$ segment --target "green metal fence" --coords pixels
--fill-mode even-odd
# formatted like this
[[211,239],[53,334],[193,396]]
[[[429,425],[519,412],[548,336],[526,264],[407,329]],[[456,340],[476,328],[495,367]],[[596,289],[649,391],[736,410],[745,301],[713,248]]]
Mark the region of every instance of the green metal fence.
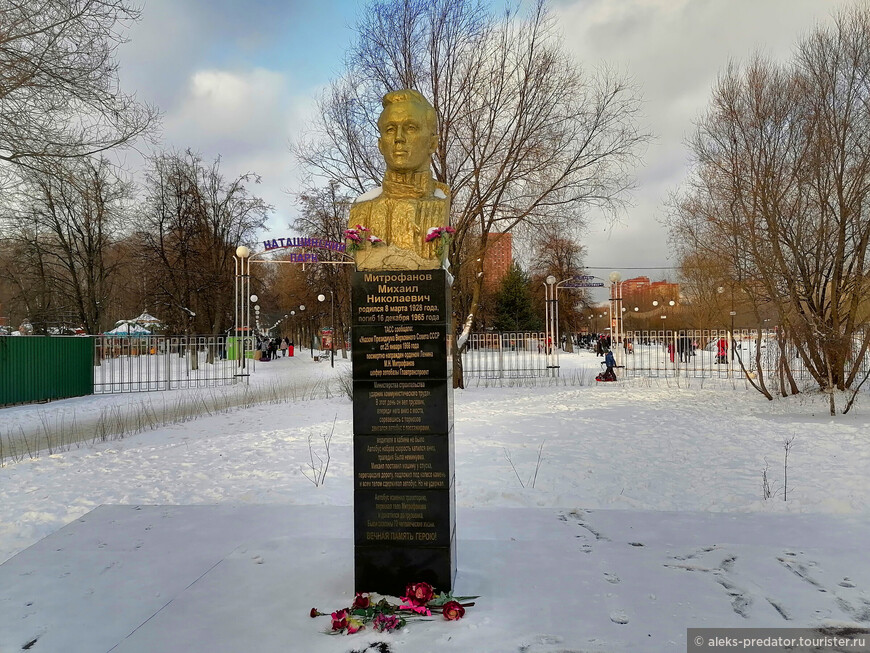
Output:
[[0,336],[0,406],[5,405],[88,395],[94,392],[93,377],[94,346],[91,338],[71,336]]

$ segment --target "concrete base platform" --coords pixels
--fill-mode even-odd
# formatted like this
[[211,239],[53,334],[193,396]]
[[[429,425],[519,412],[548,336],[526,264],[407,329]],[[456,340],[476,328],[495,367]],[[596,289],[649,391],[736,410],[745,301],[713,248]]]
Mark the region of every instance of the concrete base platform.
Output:
[[687,627],[801,627],[824,623],[870,625],[870,568],[866,556],[870,519],[793,515],[564,511],[549,509],[464,509],[457,514],[458,570],[456,593],[482,596],[463,621],[451,625],[436,619],[387,636],[369,632],[349,637],[327,637],[328,619],[310,620],[311,607],[330,612],[351,603],[353,582],[353,516],[351,507],[309,506],[102,506],[0,565],[0,652],[25,650],[44,653],[284,653],[363,650],[368,641],[388,641],[393,652],[431,651],[548,653],[558,651],[685,651]]

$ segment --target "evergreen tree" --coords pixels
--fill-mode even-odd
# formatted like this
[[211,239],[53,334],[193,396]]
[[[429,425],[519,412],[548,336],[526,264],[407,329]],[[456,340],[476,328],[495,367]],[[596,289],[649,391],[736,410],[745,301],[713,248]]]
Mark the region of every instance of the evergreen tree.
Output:
[[543,326],[541,317],[534,312],[529,285],[529,277],[515,261],[503,280],[496,296],[495,305],[496,316],[493,324],[497,331],[540,331]]

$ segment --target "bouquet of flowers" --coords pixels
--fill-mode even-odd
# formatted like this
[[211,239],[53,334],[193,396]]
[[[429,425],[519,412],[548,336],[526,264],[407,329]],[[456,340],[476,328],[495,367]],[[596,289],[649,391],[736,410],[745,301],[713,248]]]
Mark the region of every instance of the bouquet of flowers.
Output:
[[440,227],[433,227],[428,230],[424,240],[425,243],[435,242],[436,254],[439,258],[443,260],[445,256],[451,240],[456,231],[453,227],[446,226]]
[[410,619],[430,617],[434,614],[440,614],[448,621],[460,620],[464,615],[466,607],[474,606],[474,602],[467,602],[477,596],[455,597],[449,592],[436,593],[430,584],[423,582],[408,585],[399,605],[391,603],[385,598],[375,601],[369,593],[357,593],[351,606],[331,613],[322,613],[315,608],[310,611],[310,617],[330,616],[332,621],[329,634],[353,634],[365,629],[368,623],[378,632],[390,632],[404,627]]
[[348,252],[353,253],[363,248],[367,242],[374,246],[384,244],[382,239],[370,233],[370,231],[367,227],[358,224],[354,227],[348,229],[343,232],[344,237],[348,244],[347,247]]

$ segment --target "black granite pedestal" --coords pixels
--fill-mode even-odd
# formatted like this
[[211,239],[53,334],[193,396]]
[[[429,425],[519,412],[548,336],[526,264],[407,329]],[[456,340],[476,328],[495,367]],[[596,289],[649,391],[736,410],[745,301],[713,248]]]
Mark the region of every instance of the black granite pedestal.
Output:
[[355,272],[352,282],[352,355],[353,361],[355,590],[401,596],[409,583],[424,581],[443,591],[452,590],[456,567],[455,542],[455,500],[453,450],[452,362],[450,358],[450,290],[445,270],[396,272]]

